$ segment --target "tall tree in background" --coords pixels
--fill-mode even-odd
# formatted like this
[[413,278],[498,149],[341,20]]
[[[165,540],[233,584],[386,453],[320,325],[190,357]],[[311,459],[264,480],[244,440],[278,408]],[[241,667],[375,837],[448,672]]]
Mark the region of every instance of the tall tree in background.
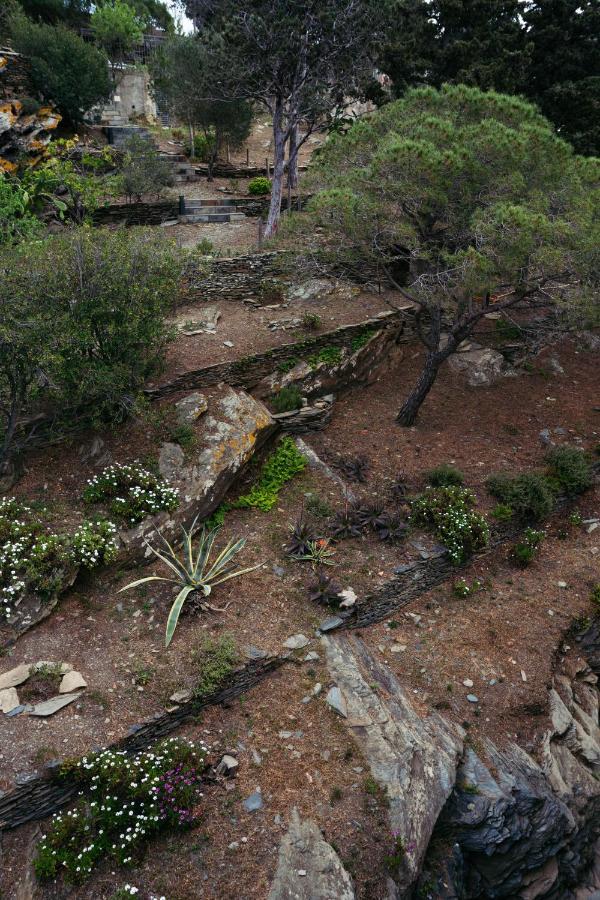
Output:
[[552,121],[559,131],[580,153],[600,155],[600,3],[596,0],[538,0],[529,4],[524,16],[527,29],[527,39],[531,47],[531,61],[522,91],[538,104],[545,115]]
[[190,135],[190,146],[194,147],[194,136],[197,129],[201,130],[207,139],[209,179],[212,180],[212,169],[225,143],[234,148],[241,145],[249,135],[252,118],[252,108],[248,102],[241,100],[222,100],[210,99],[214,92],[211,79],[212,71],[209,58],[211,53],[210,44],[190,35],[173,35],[156,53],[150,62],[150,70],[155,92],[179,121],[187,125]]
[[405,0],[398,8],[397,24],[390,32],[391,39],[383,51],[381,67],[392,79],[396,96],[401,96],[407,87],[425,83],[438,87],[445,83],[461,83],[511,93],[519,91],[523,83],[528,61],[528,49],[520,15],[524,8],[524,0]]
[[600,161],[575,155],[570,145],[560,139],[535,107],[520,99],[461,85],[445,86],[439,91],[429,87],[409,90],[405,96],[355,124],[346,135],[334,135],[320,153],[314,170],[315,188],[321,188],[305,212],[292,218],[290,225],[307,249],[312,246],[321,267],[350,268],[387,279],[415,308],[415,323],[426,352],[422,373],[397,415],[401,425],[412,425],[443,364],[488,312],[510,308],[541,292],[570,312],[599,309],[600,236],[597,212],[600,188]]
[[[229,0],[190,0],[188,12],[204,24],[201,36],[209,49],[212,69],[210,99],[245,100],[261,104],[272,116],[273,138],[273,171],[271,200],[265,233],[267,237],[274,233],[279,222],[286,157],[286,146],[293,134],[292,157],[288,159],[288,168],[293,169],[300,149],[311,133],[322,124],[336,107],[342,106],[349,97],[360,95],[364,76],[373,69],[372,57],[388,7],[386,0],[255,0],[242,4]],[[302,133],[297,129],[302,122]]]

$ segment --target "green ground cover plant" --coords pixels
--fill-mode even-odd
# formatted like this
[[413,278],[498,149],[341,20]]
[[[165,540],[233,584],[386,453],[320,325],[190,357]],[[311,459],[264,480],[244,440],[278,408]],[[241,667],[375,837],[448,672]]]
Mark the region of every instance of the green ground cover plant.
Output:
[[447,549],[452,562],[457,565],[463,563],[475,552],[484,548],[489,542],[489,528],[485,518],[474,510],[476,499],[472,491],[463,487],[451,486],[449,487],[428,487],[422,496],[416,499],[412,504],[411,521],[415,524],[431,528]]
[[108,467],[88,481],[83,493],[83,500],[89,504],[105,504],[113,515],[129,525],[135,525],[146,517],[157,513],[162,510],[173,511],[179,504],[178,492],[157,475],[144,467],[137,461],[130,464],[115,464]]
[[265,461],[256,483],[247,494],[241,496],[232,504],[232,508],[256,508],[267,512],[271,510],[276,503],[281,488],[297,474],[303,471],[306,466],[306,459],[297,448],[291,437],[284,437]]

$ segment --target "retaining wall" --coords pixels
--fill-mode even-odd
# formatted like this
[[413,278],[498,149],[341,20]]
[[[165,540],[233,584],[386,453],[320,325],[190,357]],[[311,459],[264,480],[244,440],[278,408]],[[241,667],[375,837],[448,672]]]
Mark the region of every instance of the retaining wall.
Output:
[[[128,736],[113,744],[108,748],[133,753],[146,748],[173,731],[207,707],[228,702],[255,686],[290,659],[286,656],[277,656],[251,662],[231,675],[227,687],[202,700],[192,700],[131,730]],[[32,820],[42,819],[54,813],[73,798],[82,787],[71,780],[63,780],[59,775],[61,760],[56,760],[48,765],[46,775],[33,775],[27,780],[21,779],[21,783],[11,792],[0,798],[0,831],[14,828]]]

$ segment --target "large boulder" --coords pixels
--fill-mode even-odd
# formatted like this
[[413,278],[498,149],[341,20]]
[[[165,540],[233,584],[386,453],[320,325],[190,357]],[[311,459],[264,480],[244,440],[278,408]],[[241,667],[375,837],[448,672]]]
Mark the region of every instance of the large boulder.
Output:
[[277,870],[267,900],[354,900],[355,896],[351,879],[332,846],[325,841],[318,826],[311,820],[301,821],[298,811],[294,808],[291,814],[289,828],[281,843]]
[[137,561],[150,558],[151,552],[145,542],[157,529],[168,535],[174,533],[180,524],[189,526],[196,517],[201,521],[209,516],[217,507],[227,491],[259,448],[277,427],[272,417],[263,404],[243,391],[223,385],[210,400],[209,409],[198,422],[196,432],[198,445],[190,454],[186,456],[179,445],[168,443],[162,445],[159,456],[159,466],[162,476],[179,491],[180,504],[173,513],[164,512],[146,519],[136,527],[119,533],[122,546],[122,556]]
[[453,371],[466,375],[467,385],[474,387],[488,387],[500,379],[515,374],[514,369],[507,364],[503,356],[493,349],[474,346],[473,348],[452,354],[447,361]]
[[370,768],[373,777],[386,792],[388,798],[391,831],[397,835],[402,852],[400,861],[393,874],[389,897],[409,897],[418,878],[431,835],[439,815],[454,787],[456,771],[462,753],[464,732],[434,712],[427,713],[417,710],[391,671],[371,655],[362,641],[342,636],[322,639],[325,645],[329,670],[343,703],[346,724],[359,746]]

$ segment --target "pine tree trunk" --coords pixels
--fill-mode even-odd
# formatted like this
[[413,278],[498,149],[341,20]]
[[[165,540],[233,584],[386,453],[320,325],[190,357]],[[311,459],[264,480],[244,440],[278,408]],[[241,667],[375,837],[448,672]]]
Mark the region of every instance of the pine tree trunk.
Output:
[[288,185],[293,190],[297,188],[298,184],[298,152],[297,148],[298,128],[296,125],[292,130],[290,135],[288,147]]
[[264,234],[264,238],[270,238],[276,232],[280,217],[284,174],[285,168],[285,146],[283,124],[283,110],[281,100],[277,98],[273,118],[273,130],[274,158],[270,206]]
[[437,351],[430,351],[427,355],[423,369],[415,386],[403,404],[397,416],[397,422],[404,426],[413,426],[420,408],[436,380],[440,365],[449,354],[441,354]]

